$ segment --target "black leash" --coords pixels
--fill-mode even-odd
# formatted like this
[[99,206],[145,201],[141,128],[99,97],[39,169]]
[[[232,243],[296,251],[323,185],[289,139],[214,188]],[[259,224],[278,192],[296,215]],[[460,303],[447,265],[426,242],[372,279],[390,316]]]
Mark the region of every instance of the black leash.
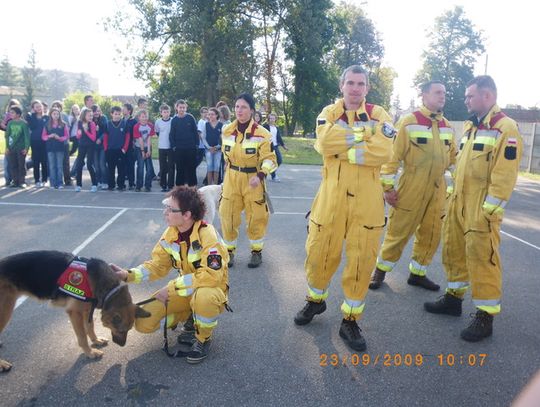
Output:
[[[165,320],[163,328],[163,345],[162,350],[170,357],[186,357],[189,353],[181,350],[179,350],[172,352],[169,350],[167,321],[168,311],[168,299],[165,303]],[[152,297],[150,298],[139,302],[135,304],[139,306],[155,301],[156,301],[156,298]]]

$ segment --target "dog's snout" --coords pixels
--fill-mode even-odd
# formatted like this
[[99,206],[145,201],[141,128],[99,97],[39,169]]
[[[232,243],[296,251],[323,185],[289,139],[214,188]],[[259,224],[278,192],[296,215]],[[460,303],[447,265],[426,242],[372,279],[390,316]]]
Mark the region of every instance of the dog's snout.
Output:
[[118,345],[123,347],[126,344],[127,340],[127,333],[128,332],[120,334],[112,335],[113,342]]

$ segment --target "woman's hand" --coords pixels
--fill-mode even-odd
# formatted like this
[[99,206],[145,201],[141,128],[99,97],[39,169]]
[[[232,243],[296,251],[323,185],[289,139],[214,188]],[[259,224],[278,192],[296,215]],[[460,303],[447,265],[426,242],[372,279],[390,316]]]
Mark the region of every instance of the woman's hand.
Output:
[[156,293],[155,297],[156,299],[164,304],[166,304],[166,303],[168,299],[168,288],[166,285],[165,287],[161,289]]
[[261,182],[257,175],[255,175],[249,179],[249,183],[250,187],[254,189],[258,187],[261,183]]
[[118,278],[122,280],[123,281],[127,281],[127,279],[129,272],[115,264],[111,263],[109,265],[113,271],[114,271]]

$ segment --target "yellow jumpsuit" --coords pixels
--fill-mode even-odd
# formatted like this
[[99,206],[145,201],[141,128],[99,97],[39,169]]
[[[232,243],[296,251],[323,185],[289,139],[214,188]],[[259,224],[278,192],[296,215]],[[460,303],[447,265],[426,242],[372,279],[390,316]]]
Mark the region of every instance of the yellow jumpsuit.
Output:
[[317,119],[317,137],[315,148],[323,157],[322,181],[311,210],[306,248],[307,255],[305,263],[308,286],[308,301],[320,302],[327,298],[330,281],[340,263],[344,238],[346,242],[346,263],[342,277],[342,286],[345,298],[341,308],[345,319],[359,319],[362,313],[371,272],[375,264],[381,236],[385,222],[383,192],[380,182],[380,166],[391,159],[393,134],[390,116],[379,106],[363,103],[358,111],[345,111],[343,99],[324,108]]
[[476,123],[472,120],[465,122],[464,131],[457,160],[454,184],[454,191],[450,198],[448,213],[443,228],[443,261],[448,281],[447,292],[461,298],[471,283],[472,287],[472,297],[475,307],[492,315],[500,313],[502,288],[502,271],[499,253],[500,235],[500,226],[504,209],[510,197],[516,182],[522,151],[522,140],[516,122],[509,118],[495,105],[480,123]]
[[381,178],[385,191],[393,189],[399,167],[403,162],[403,170],[397,185],[398,199],[396,207],[389,210],[389,221],[384,241],[377,262],[377,268],[386,272],[390,272],[400,258],[405,247],[411,236],[415,234],[412,257],[409,267],[411,273],[421,276],[425,275],[439,244],[444,213],[444,204],[446,196],[445,170],[455,163],[456,148],[453,137],[453,131],[448,121],[441,114],[433,113],[424,107],[406,116],[400,121],[399,130],[394,142],[392,161],[381,168]]
[[227,164],[223,186],[222,196],[219,210],[223,237],[227,249],[231,252],[235,251],[237,244],[238,232],[241,221],[241,213],[245,209],[247,228],[247,233],[252,251],[259,251],[263,249],[265,235],[269,217],[269,211],[265,195],[265,181],[261,179],[261,184],[255,188],[250,187],[249,182],[250,178],[261,172],[266,176],[277,169],[276,157],[271,148],[271,135],[268,131],[251,120],[244,134],[238,131],[236,120],[222,130],[222,142],[224,159]]
[[141,306],[151,314],[150,318],[137,318],[134,326],[139,332],[148,333],[153,332],[160,328],[161,323],[166,323],[168,328],[186,320],[192,312],[196,329],[196,337],[200,342],[204,342],[211,337],[213,330],[217,324],[218,315],[222,312],[227,302],[228,288],[228,253],[213,226],[198,220],[194,225],[189,239],[190,243],[189,248],[186,241],[179,241],[179,233],[177,228],[171,227],[167,228],[154,248],[151,259],[136,267],[129,270],[128,282],[152,281],[167,276],[172,268],[176,269],[180,274],[177,278],[168,282],[168,294],[167,315],[165,315],[165,305],[159,301],[154,301]]

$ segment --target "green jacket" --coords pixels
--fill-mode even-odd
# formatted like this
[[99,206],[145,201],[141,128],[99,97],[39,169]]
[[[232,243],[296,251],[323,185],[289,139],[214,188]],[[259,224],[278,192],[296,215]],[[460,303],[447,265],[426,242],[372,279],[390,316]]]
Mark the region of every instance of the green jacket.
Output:
[[6,139],[6,145],[9,150],[19,151],[24,150],[28,150],[30,146],[30,135],[28,126],[26,122],[22,120],[12,120],[8,123],[5,135]]

